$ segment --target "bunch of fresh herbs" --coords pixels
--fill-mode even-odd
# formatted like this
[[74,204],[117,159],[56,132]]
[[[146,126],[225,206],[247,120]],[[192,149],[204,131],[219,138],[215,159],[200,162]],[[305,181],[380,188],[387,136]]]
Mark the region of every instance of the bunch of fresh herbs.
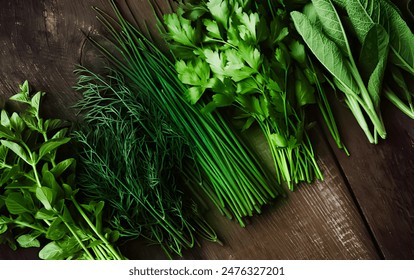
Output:
[[[98,259],[103,260],[123,258],[112,243],[118,240],[119,233],[104,226],[103,217],[104,202],[100,201],[78,201],[77,197],[78,189],[75,182],[75,168],[76,162],[74,158],[63,158],[60,148],[72,139],[67,137],[68,129],[66,122],[56,119],[43,119],[40,115],[40,105],[43,92],[38,92],[31,97],[29,90],[29,85],[27,81],[20,87],[20,92],[9,99],[24,105],[26,108],[22,113],[14,112],[10,114],[6,109],[1,110],[0,141],[0,242],[8,243],[13,249],[17,248],[16,242],[21,248],[42,247],[39,253],[40,259]],[[49,242],[43,247],[45,241]]]
[[207,196],[217,207],[224,214],[230,217],[234,216],[243,227],[244,225],[243,217],[259,213],[262,206],[283,192],[279,185],[267,173],[252,153],[220,114],[205,114],[201,112],[202,106],[191,106],[184,98],[183,94],[188,88],[180,81],[174,69],[174,65],[165,54],[149,40],[135,27],[123,17],[113,1],[111,1],[116,17],[115,19],[98,9],[99,19],[110,34],[109,42],[114,42],[113,48],[95,41],[94,42],[102,52],[109,59],[116,70],[133,84],[134,93],[147,95],[171,122],[176,130],[187,139],[189,145],[193,150],[193,158],[200,170],[202,178],[206,178],[207,185],[201,180],[192,188],[200,195]]
[[192,198],[189,190],[197,188],[202,180],[187,140],[171,123],[167,116],[152,100],[151,96],[130,86],[122,79],[122,75],[113,70],[108,76],[102,76],[80,67],[76,72],[78,76],[77,91],[81,92],[83,97],[76,106],[81,109],[83,119],[80,130],[76,132],[76,139],[80,144],[80,153],[78,178],[86,194],[94,200],[106,202],[110,209],[109,217],[112,227],[118,229],[123,239],[145,238],[149,244],[159,245],[170,258],[175,254],[181,256],[183,249],[192,248],[196,243],[196,237],[200,236],[214,242],[220,242],[215,232],[203,217],[204,212]]
[[165,33],[174,54],[177,59],[175,67],[181,81],[190,87],[184,93],[186,100],[192,104],[205,104],[203,111],[206,115],[217,108],[232,106],[237,108],[233,115],[234,118],[245,120],[242,131],[247,130],[254,122],[259,125],[267,140],[274,160],[278,182],[285,181],[292,190],[294,184],[302,181],[311,182],[315,178],[322,178],[308,134],[311,123],[306,113],[308,106],[317,103],[332,135],[339,147],[345,149],[340,139],[337,127],[322,85],[324,78],[308,58],[304,46],[300,41],[290,21],[289,10],[303,6],[304,1],[289,1],[289,5],[281,1],[203,0],[180,1],[176,12],[164,16]]
[[[348,1],[315,0],[305,8],[303,13],[297,12],[291,13],[295,26],[314,55],[332,76],[336,87],[344,93],[346,103],[371,143],[378,143],[378,136],[386,138],[386,131],[381,114],[381,97],[383,93],[393,104],[410,117],[414,118],[413,105],[412,101],[413,93],[408,90],[405,75],[414,76],[414,36],[394,5],[386,0],[356,0]],[[391,79],[385,82],[383,78],[387,71]]]

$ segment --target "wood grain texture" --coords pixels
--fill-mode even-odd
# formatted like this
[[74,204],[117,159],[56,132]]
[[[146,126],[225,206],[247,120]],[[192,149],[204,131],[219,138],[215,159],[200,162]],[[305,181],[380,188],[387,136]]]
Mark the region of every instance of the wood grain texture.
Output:
[[[240,228],[237,224],[218,216],[213,210],[207,214],[216,227],[225,246],[203,242],[201,247],[186,253],[184,257],[191,259],[378,259],[382,253],[378,253],[371,235],[365,224],[365,217],[361,217],[361,208],[382,250],[393,252],[384,256],[397,257],[395,250],[404,245],[411,245],[408,239],[400,234],[412,234],[412,213],[407,206],[412,206],[414,196],[409,192],[412,176],[412,147],[407,144],[412,141],[413,131],[407,136],[402,128],[407,122],[395,128],[402,140],[390,142],[388,148],[361,146],[361,151],[355,150],[362,141],[353,138],[358,132],[347,135],[346,142],[353,153],[353,158],[344,158],[340,151],[336,154],[346,175],[343,177],[329,146],[316,127],[314,140],[326,181],[301,186],[285,200],[280,200],[264,210],[262,215],[255,217],[245,229]],[[9,96],[15,92],[18,84],[27,79],[38,89],[48,91],[48,96],[45,100],[45,115],[73,119],[75,113],[69,108],[79,97],[71,88],[75,81],[74,64],[93,58],[87,50],[82,32],[99,32],[99,26],[90,6],[95,5],[109,11],[108,1],[102,0],[74,1],[35,0],[25,1],[21,0],[13,1],[0,0],[0,91],[3,96]],[[157,249],[144,247],[139,243],[124,246],[125,254],[132,258],[164,258]],[[136,21],[141,24],[151,19],[152,13],[145,0],[128,1]],[[35,258],[34,250],[12,253],[6,247],[0,247],[0,259],[21,258]],[[269,156],[265,144],[256,138],[255,146],[265,157]],[[400,245],[395,247],[392,239],[381,239],[389,229],[393,230],[393,237],[400,240]],[[396,159],[391,163],[401,165],[389,171],[389,166],[382,162],[389,157]],[[351,118],[345,109],[337,113],[346,124]],[[387,176],[379,177],[377,182],[368,179],[377,176],[378,168],[392,179],[386,180]],[[375,165],[365,168],[370,158],[374,158]],[[383,227],[375,231],[373,224],[382,222]],[[358,184],[365,181],[370,185],[368,190]],[[399,187],[389,192],[389,184]],[[405,217],[403,224],[398,221],[399,217]],[[344,125],[342,129],[357,130]],[[165,8],[167,2],[159,0]],[[354,194],[359,203],[355,205]],[[390,138],[393,128],[389,128]],[[120,0],[125,8],[125,2]],[[368,170],[365,176],[363,170]]]
[[69,108],[77,98],[72,89],[75,79],[73,72],[75,64],[79,64],[85,37],[81,31],[92,32],[96,29],[97,23],[91,5],[98,5],[104,8],[109,6],[107,1],[28,1],[20,0],[14,1],[0,0],[0,84],[3,96],[8,96],[12,94],[18,89],[18,85],[27,79],[35,88],[51,93],[45,105],[47,114],[59,117],[73,119],[73,112]]
[[[189,259],[376,259],[380,257],[348,190],[325,141],[321,136],[321,132],[317,126],[313,134],[319,159],[319,163],[325,175],[325,180],[311,185],[302,185],[294,192],[289,194],[287,199],[280,199],[270,206],[264,209],[262,214],[251,218],[246,228],[241,228],[234,222],[221,217],[213,210],[208,213],[208,217],[217,230],[220,238],[225,245],[221,246],[201,240],[201,247],[185,253],[184,258]],[[123,252],[131,258],[163,258],[162,252],[153,248],[143,248],[138,250],[134,247],[129,247]],[[271,162],[265,142],[259,136],[252,139],[255,146],[260,152],[264,162]]]
[[383,102],[382,107],[384,112],[383,116],[389,137],[376,145],[369,144],[365,136],[348,110],[341,105],[337,105],[337,114],[344,141],[351,153],[351,158],[334,148],[335,154],[355,197],[382,252],[386,259],[414,259],[414,146],[414,121],[401,113],[388,102]]

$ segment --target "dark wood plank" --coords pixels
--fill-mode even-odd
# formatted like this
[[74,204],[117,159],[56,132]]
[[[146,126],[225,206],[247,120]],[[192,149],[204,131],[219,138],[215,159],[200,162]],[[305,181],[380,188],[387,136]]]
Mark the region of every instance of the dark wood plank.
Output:
[[0,87],[3,95],[9,96],[17,90],[19,84],[26,80],[36,88],[50,93],[46,100],[47,114],[59,117],[73,119],[74,115],[70,107],[77,98],[72,89],[75,79],[73,72],[75,64],[79,64],[82,50],[86,38],[81,31],[88,32],[95,30],[99,23],[95,19],[95,15],[90,5],[96,5],[109,8],[108,1],[103,0],[87,1],[29,1],[19,0],[17,1],[2,1],[0,12]]
[[[368,141],[352,115],[347,108],[332,98],[332,102],[335,106],[335,111],[344,141],[351,153],[349,158],[335,147],[335,143],[330,141],[340,166],[360,208],[383,255],[387,259],[414,259],[414,254],[414,133],[414,121],[399,111],[384,98],[382,105],[383,116],[388,135],[386,140],[379,141],[379,145],[371,145]],[[408,15],[406,8],[407,0],[395,0],[394,3],[400,7],[404,16]],[[411,88],[414,89],[414,81],[411,81]]]
[[369,144],[365,136],[348,110],[341,105],[337,105],[337,114],[344,141],[351,153],[350,157],[345,156],[343,152],[336,150],[335,144],[331,142],[340,165],[375,238],[385,258],[390,259],[414,259],[414,187],[414,122],[396,109],[388,102],[383,102],[384,120],[388,134],[388,139],[382,141],[377,145]]
[[[344,181],[328,146],[317,127],[315,134],[315,141],[320,163],[325,175],[325,181],[299,187],[297,191],[289,194],[288,200],[279,200],[263,211],[262,215],[253,218],[247,228],[243,229],[233,222],[218,216],[213,210],[208,214],[225,245],[223,247],[205,242],[201,242],[202,247],[186,253],[185,258],[196,259],[376,259],[380,257],[362,218]],[[74,82],[73,65],[86,57],[92,57],[85,47],[84,38],[79,29],[89,32],[95,32],[98,28],[90,6],[97,5],[108,11],[107,1],[80,1],[55,1],[51,0],[37,1],[20,1],[8,1],[0,13],[0,45],[5,47],[0,50],[0,90],[3,95],[11,95],[18,84],[27,78],[39,89],[45,90],[50,94],[45,101],[47,107],[45,113],[55,117],[74,118],[73,111],[69,107],[78,97],[71,88]],[[132,258],[162,258],[158,250],[135,245],[125,247],[125,254]],[[132,9],[136,19],[141,23],[152,17],[145,0],[133,1]],[[270,161],[266,146],[260,138],[254,138],[256,147],[266,159],[266,163]],[[0,250],[0,259],[13,257],[6,250]]]

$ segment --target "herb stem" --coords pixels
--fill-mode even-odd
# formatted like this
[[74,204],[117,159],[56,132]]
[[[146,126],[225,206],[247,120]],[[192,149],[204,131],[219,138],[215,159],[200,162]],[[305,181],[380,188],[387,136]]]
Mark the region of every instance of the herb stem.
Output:
[[117,260],[122,260],[122,259],[118,253],[108,241],[96,228],[87,216],[83,210],[74,197],[72,197],[71,200],[76,208],[87,223],[90,227],[95,233],[99,238],[99,239],[103,241],[105,245],[106,245]]
[[91,260],[95,259],[94,258],[87,248],[86,248],[84,244],[80,239],[76,232],[74,230],[66,221],[57,211],[56,213],[61,220],[62,220],[65,225],[66,226],[77,241],[78,243],[82,248]]

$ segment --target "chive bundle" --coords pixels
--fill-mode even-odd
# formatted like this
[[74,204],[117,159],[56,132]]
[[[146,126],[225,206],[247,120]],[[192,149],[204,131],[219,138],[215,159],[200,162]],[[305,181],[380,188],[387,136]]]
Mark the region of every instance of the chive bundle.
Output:
[[194,149],[194,159],[209,184],[201,182],[191,190],[195,193],[200,193],[200,189],[215,204],[222,214],[235,217],[242,226],[244,226],[243,217],[251,216],[255,213],[260,213],[260,208],[281,193],[282,189],[275,181],[270,179],[253,154],[219,113],[211,114],[201,114],[202,106],[191,106],[183,97],[186,88],[178,78],[172,62],[149,40],[137,29],[124,18],[112,0],[110,1],[117,19],[112,18],[102,11],[96,8],[99,15],[98,18],[110,34],[111,40],[115,42],[115,53],[91,38],[92,41],[113,64],[116,69],[132,82],[136,91],[149,96],[160,109],[164,111],[175,126],[188,139],[189,143]]

